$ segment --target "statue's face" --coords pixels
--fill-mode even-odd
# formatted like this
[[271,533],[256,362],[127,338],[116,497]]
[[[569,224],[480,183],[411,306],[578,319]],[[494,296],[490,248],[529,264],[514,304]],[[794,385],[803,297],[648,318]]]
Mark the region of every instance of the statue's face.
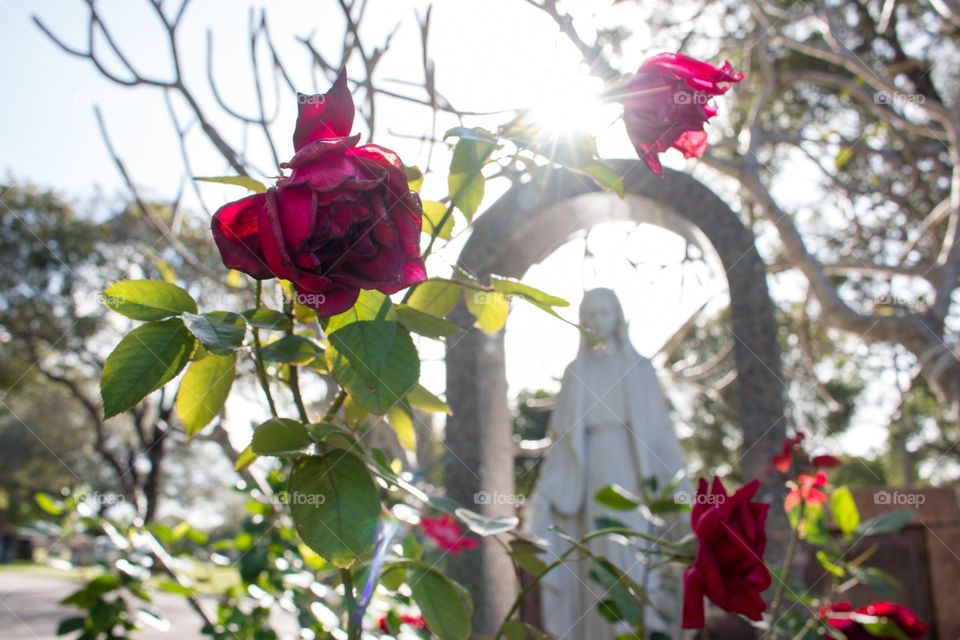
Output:
[[617,315],[613,306],[610,301],[604,298],[596,298],[588,303],[584,309],[581,321],[584,325],[594,331],[598,339],[602,342],[607,342],[613,335],[617,326]]

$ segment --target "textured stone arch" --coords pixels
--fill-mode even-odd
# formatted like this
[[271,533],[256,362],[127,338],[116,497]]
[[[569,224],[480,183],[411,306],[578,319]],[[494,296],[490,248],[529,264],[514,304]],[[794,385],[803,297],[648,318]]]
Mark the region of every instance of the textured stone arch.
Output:
[[[459,258],[459,264],[482,279],[492,274],[522,278],[525,272],[577,233],[603,223],[621,221],[649,222],[671,229],[716,258],[725,270],[730,292],[730,331],[734,334],[740,421],[743,433],[742,466],[746,474],[760,476],[768,469],[770,457],[784,436],[784,386],[774,311],[767,287],[765,266],[756,250],[752,233],[716,194],[687,174],[668,170],[661,180],[636,161],[619,161],[612,164],[624,177],[625,200],[603,193],[591,182],[563,170],[554,171],[544,185],[529,183],[513,187],[478,218]],[[452,342],[447,355],[447,397],[453,411],[446,428],[445,486],[449,497],[492,515],[514,515],[515,505],[502,503],[478,504],[474,496],[480,491],[512,496],[514,446],[508,407],[503,333],[490,336],[470,327],[471,319],[461,304],[452,317],[467,333]],[[478,552],[451,559],[451,572],[473,593],[479,604],[474,621],[478,632],[492,632],[515,596],[511,561],[497,544],[487,541]]]

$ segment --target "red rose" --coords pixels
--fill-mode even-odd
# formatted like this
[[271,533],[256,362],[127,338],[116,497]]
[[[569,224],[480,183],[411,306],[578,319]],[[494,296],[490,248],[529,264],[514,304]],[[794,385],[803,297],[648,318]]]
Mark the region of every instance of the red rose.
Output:
[[449,515],[445,514],[438,518],[421,517],[421,526],[425,534],[437,543],[444,551],[455,554],[464,549],[472,549],[478,546],[478,541],[463,533],[460,525]]
[[704,596],[728,612],[741,614],[753,620],[760,620],[766,605],[760,594],[771,585],[771,575],[763,560],[766,543],[765,525],[769,504],[751,501],[759,487],[759,480],[752,480],[729,497],[719,477],[715,476],[710,489],[704,478],[700,480],[691,515],[691,524],[698,543],[695,562],[684,572],[683,629],[702,628],[704,624]]
[[846,640],[898,640],[904,637],[914,639],[922,638],[927,630],[927,625],[909,608],[889,602],[879,601],[854,610],[849,602],[839,602],[827,607],[821,607],[820,617],[825,620],[828,626],[841,632]]
[[686,158],[701,157],[707,146],[707,136],[703,125],[718,112],[710,97],[726,93],[730,83],[742,81],[744,75],[734,71],[728,61],[720,69],[707,63],[681,54],[662,53],[647,59],[626,86],[624,119],[628,134],[638,154],[655,174],[663,176],[658,154],[672,147],[682,151]]
[[374,289],[389,294],[427,279],[419,248],[422,212],[419,196],[409,189],[404,166],[394,152],[372,144],[356,146],[360,135],[349,136],[354,116],[354,104],[346,83],[346,73],[342,72],[328,93],[314,96],[299,94],[299,113],[293,138],[296,155],[282,166],[293,170],[265,193],[250,196],[221,207],[213,217],[212,232],[225,265],[261,280],[274,277],[291,280],[300,302],[316,309],[321,316],[331,316],[353,307],[361,289]]

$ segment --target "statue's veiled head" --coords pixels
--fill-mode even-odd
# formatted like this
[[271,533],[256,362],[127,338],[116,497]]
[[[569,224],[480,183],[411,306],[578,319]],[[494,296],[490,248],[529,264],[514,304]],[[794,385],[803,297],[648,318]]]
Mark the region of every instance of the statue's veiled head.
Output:
[[603,345],[624,347],[628,345],[627,330],[623,309],[616,295],[612,290],[605,288],[597,288],[585,292],[579,311],[579,318],[580,324],[592,330]]

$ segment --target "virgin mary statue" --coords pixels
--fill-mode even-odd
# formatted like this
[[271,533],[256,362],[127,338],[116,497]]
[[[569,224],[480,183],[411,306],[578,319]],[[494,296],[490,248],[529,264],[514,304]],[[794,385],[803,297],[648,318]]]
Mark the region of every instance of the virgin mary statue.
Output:
[[[584,337],[575,360],[566,368],[551,420],[553,443],[545,460],[532,501],[532,531],[549,542],[551,561],[569,547],[550,526],[554,525],[570,536],[579,537],[598,528],[596,518],[614,518],[632,529],[671,539],[682,537],[685,527],[681,518],[655,524],[639,511],[611,511],[593,499],[599,490],[614,483],[640,496],[643,479],[654,475],[662,488],[684,469],[682,450],[669,418],[667,403],[650,360],[640,355],[629,342],[623,310],[613,291],[601,288],[587,291],[580,306],[580,324],[592,329],[600,343],[593,347]],[[541,582],[541,604],[546,632],[568,640],[611,640],[628,630],[622,623],[612,623],[600,612],[599,604],[612,598],[605,587],[591,578],[589,560],[568,562],[547,574]],[[671,638],[680,638],[680,582],[676,574],[652,567],[659,558],[653,555],[646,557],[624,539],[606,536],[589,541],[590,551],[605,558],[645,589],[650,600],[644,610],[645,636],[657,631]],[[679,488],[689,490],[685,479]]]

